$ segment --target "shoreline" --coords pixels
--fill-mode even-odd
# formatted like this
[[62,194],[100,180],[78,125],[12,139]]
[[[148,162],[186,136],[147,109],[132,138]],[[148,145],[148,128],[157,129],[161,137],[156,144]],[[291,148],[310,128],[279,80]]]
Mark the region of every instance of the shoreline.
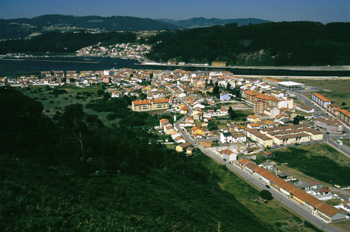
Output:
[[281,76],[263,75],[233,75],[235,76],[245,78],[259,79],[268,78],[278,79],[281,80],[286,79],[286,81],[292,79],[299,80],[297,79],[303,80],[307,79],[320,80],[346,80],[350,79],[350,76],[345,76],[341,77],[337,76]]
[[262,70],[293,71],[350,71],[350,65],[327,66],[212,66],[200,64],[187,64],[183,65],[173,64],[162,63],[150,62],[143,62],[139,63],[135,63],[135,65],[153,66],[180,67],[203,68],[228,69],[244,69],[248,70],[253,69],[258,70]]

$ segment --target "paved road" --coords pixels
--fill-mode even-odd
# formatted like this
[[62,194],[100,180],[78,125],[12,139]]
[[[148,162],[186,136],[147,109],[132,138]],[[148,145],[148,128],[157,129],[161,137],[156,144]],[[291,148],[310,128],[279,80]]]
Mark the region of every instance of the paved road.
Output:
[[[183,117],[175,123],[175,127],[181,134],[185,140],[191,142],[193,146],[199,148],[203,153],[211,158],[216,162],[224,165],[230,170],[255,187],[260,190],[262,189],[266,189],[266,184],[262,181],[256,178],[244,171],[238,167],[225,161],[220,157],[213,152],[208,149],[206,149],[201,146],[196,144],[197,141],[193,140],[180,126],[181,122],[188,116],[191,116],[193,111],[190,105],[189,105],[181,98],[178,99],[185,104],[188,109],[188,113]],[[274,198],[291,210],[305,219],[311,223],[324,231],[335,232],[344,232],[331,226],[312,214],[308,209],[293,201],[277,190],[272,188],[268,189],[272,194]]]

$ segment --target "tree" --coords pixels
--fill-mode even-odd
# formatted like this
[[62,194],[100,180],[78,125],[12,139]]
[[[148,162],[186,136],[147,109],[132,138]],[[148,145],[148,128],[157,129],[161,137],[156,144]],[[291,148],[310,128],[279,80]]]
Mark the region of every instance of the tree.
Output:
[[218,127],[211,119],[208,123],[208,130],[211,131],[219,129],[218,128]]
[[229,107],[228,111],[229,117],[231,120],[234,120],[237,116],[235,112],[233,111],[232,107]]
[[143,100],[147,99],[147,94],[143,93],[141,93],[140,96],[141,100]]
[[259,196],[264,199],[267,200],[272,200],[273,198],[272,193],[267,190],[262,190],[261,192],[260,190]]
[[220,90],[217,82],[216,82],[214,87],[213,90],[213,94],[214,96],[218,96],[220,94]]
[[341,104],[342,107],[346,106],[346,104],[347,103],[343,102]]
[[94,130],[103,125],[98,119],[96,115],[90,115],[86,114],[83,110],[83,104],[74,104],[65,107],[64,111],[61,116],[56,117],[58,126],[65,137],[71,139],[68,139],[74,148],[80,152],[81,157],[82,161],[86,159],[86,145],[91,131]]
[[99,89],[97,92],[98,97],[99,96],[102,96],[105,92],[103,89]]
[[300,121],[305,120],[305,117],[303,116],[297,115],[293,120],[293,124],[296,125],[298,125]]

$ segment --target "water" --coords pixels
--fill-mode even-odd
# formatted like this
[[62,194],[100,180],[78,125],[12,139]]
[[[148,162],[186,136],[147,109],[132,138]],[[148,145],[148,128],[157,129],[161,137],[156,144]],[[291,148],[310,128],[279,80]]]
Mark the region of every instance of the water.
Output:
[[170,70],[179,69],[191,71],[202,70],[208,71],[215,70],[226,70],[238,75],[257,75],[280,76],[350,76],[350,71],[305,71],[283,70],[274,70],[248,69],[226,68],[214,69],[206,67],[184,67],[162,66],[156,66],[134,65],[139,61],[133,60],[116,58],[100,57],[82,58],[84,57],[58,57],[56,58],[30,58],[11,60],[0,59],[0,76],[13,75],[17,75],[40,74],[40,71],[86,71],[88,70],[97,71],[115,68],[116,69],[124,68],[137,69]]

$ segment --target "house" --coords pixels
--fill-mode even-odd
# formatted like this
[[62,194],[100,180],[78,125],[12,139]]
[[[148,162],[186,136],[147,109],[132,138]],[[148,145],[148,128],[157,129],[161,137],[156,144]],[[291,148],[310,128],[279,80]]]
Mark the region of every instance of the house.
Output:
[[192,135],[196,134],[203,135],[204,131],[204,130],[196,126],[191,128]]
[[199,145],[205,148],[213,146],[212,145],[212,141],[203,141],[199,143]]
[[260,118],[255,115],[250,115],[247,117],[247,121],[253,123],[257,123],[261,122]]
[[164,130],[165,134],[170,135],[171,135],[172,132],[174,132],[174,129],[172,125],[170,124],[168,124],[164,126]]
[[269,152],[270,151],[265,151],[263,155],[264,157],[269,159],[274,157],[273,153]]
[[186,141],[182,136],[178,136],[174,138],[174,141],[177,143],[185,143]]
[[165,125],[169,124],[169,120],[167,119],[161,119],[160,122],[160,128],[163,129]]
[[220,95],[220,100],[223,101],[229,101],[230,99],[229,93],[225,91],[223,92],[221,92]]
[[228,160],[226,161],[231,162],[237,160],[237,154],[236,154],[231,151],[227,149],[223,149],[225,150],[222,150],[219,152],[221,157],[225,160]]
[[176,151],[179,152],[185,152],[185,149],[190,146],[191,146],[191,143],[189,142],[185,142],[187,143],[183,143],[176,146]]
[[232,133],[233,132],[220,132],[220,142],[224,144],[227,143],[236,143],[240,142],[242,143],[246,141],[246,138],[245,133],[239,132],[240,133],[236,132]]
[[259,123],[251,123],[247,125],[247,128],[254,129],[260,129],[261,124]]
[[192,155],[193,153],[194,147],[192,146],[188,146],[186,149],[186,154],[188,155]]

